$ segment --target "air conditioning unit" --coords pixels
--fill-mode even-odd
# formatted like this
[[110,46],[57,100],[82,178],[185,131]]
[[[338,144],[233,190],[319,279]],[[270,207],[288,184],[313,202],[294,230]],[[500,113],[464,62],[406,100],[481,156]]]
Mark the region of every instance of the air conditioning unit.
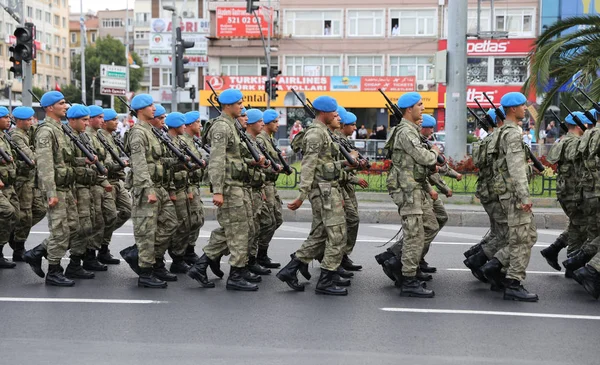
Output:
[[182,14],[183,17],[186,18],[194,18],[195,16],[194,12],[190,11],[183,11]]
[[427,91],[428,89],[428,85],[426,83],[422,82],[418,82],[416,86],[418,92],[419,91]]

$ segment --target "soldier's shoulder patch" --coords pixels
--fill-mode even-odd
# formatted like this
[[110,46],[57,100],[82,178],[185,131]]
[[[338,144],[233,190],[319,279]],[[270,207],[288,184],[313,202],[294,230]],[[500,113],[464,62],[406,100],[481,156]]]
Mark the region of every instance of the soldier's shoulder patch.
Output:
[[138,141],[132,141],[130,147],[132,152],[138,152],[140,151],[142,147],[142,143]]
[[308,152],[317,153],[320,151],[320,143],[317,141],[308,141],[307,144],[307,150]]
[[417,147],[421,146],[421,142],[420,138],[416,137],[410,140],[411,144],[415,147]]
[[214,131],[212,135],[212,143],[219,143],[223,141],[225,137],[225,133],[222,131]]

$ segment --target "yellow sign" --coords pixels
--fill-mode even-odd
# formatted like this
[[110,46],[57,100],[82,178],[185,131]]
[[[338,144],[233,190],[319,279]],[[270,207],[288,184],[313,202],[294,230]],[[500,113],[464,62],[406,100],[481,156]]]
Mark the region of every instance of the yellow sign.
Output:
[[[327,95],[336,99],[338,103],[346,108],[385,108],[386,101],[379,92],[317,92],[305,91],[307,92],[299,92],[300,96],[308,99],[312,101],[319,96],[323,95]],[[244,105],[250,105],[253,107],[266,107],[267,97],[265,93],[261,91],[242,91]],[[300,103],[290,90],[289,92],[279,90],[277,100],[271,101],[271,107],[301,107]],[[438,106],[438,92],[421,92],[425,109],[436,109]],[[210,106],[208,100],[211,96],[212,92],[209,90],[200,90],[199,101],[201,106]],[[385,94],[396,104],[398,99],[405,92],[390,92]]]

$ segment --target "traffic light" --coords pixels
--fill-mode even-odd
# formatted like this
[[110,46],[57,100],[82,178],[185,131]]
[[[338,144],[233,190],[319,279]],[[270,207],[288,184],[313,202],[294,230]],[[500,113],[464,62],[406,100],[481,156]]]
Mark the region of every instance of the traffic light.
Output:
[[25,23],[25,25],[17,27],[14,32],[14,35],[16,39],[16,44],[8,49],[13,53],[13,58],[17,61],[30,62],[36,58],[36,47],[35,45],[36,29],[35,25],[32,23]]
[[196,96],[196,90],[194,85],[192,85],[189,90],[189,96],[191,100],[195,100]]
[[185,49],[194,47],[195,42],[191,41],[187,41],[183,40],[182,35],[181,28],[177,26],[176,31],[177,40],[176,47],[176,72],[177,86],[181,88],[185,88],[185,84],[190,80],[187,74],[190,70],[184,68],[185,64],[189,63],[189,58],[184,57]]
[[252,14],[254,11],[259,9],[259,7],[258,5],[254,5],[254,3],[260,1],[258,0],[246,0],[247,3],[246,10],[247,13]]
[[9,71],[13,73],[15,78],[18,78],[23,76],[23,70],[22,61],[19,61],[15,59],[16,58],[11,56],[9,60],[11,61],[13,65],[12,66]]
[[274,78],[272,79],[271,80],[270,87],[269,96],[271,100],[276,100],[278,95],[277,93],[278,89],[278,83],[276,79]]

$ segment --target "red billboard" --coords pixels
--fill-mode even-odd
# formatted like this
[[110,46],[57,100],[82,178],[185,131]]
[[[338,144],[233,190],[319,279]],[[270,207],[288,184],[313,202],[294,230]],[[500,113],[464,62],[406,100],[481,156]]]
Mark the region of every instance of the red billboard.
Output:
[[[253,14],[246,13],[246,7],[217,7],[216,12],[216,34],[217,38],[260,38],[261,34],[256,18]],[[273,12],[265,8],[261,7],[258,11],[258,18],[260,21],[260,27],[264,36],[268,37],[268,20],[273,18]],[[273,27],[271,24],[271,34]]]
[[[467,40],[467,52],[468,56],[508,56],[525,55],[529,53],[534,47],[535,38],[529,38],[525,39],[471,39]],[[447,40],[443,39],[438,42],[438,50],[447,50]]]
[[[267,78],[264,76],[208,76],[204,79],[211,84],[215,90],[224,90],[229,88],[233,88],[245,91],[264,91],[264,85]],[[293,88],[300,91],[330,91],[330,78],[317,76],[313,77],[295,76],[281,76],[277,78],[279,90],[288,91]],[[204,90],[209,89],[207,83]]]
[[398,77],[361,77],[361,91],[378,91],[378,89],[382,89],[384,91],[394,92],[398,91],[403,92],[410,91],[414,91],[416,86],[416,76],[400,76]]

